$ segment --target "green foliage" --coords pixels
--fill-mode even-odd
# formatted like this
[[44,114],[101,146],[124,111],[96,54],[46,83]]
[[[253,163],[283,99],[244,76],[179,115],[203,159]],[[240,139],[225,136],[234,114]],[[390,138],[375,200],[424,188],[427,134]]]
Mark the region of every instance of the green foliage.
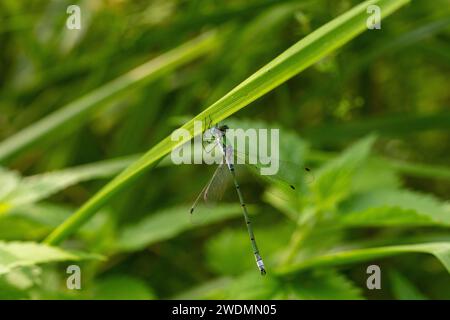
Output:
[[427,300],[427,298],[405,277],[396,271],[391,271],[389,274],[389,278],[391,283],[391,287],[395,298],[401,300]]
[[351,183],[356,172],[367,159],[368,158],[370,149],[374,141],[374,137],[370,137],[361,141],[324,166],[321,170],[317,172],[317,176],[313,186],[313,191],[316,196],[316,202],[321,204],[321,208],[318,210],[327,210],[332,209],[348,196],[350,194],[352,187]]
[[[59,5],[40,0],[29,3],[6,0],[0,3],[0,41],[5,49],[0,54],[0,299],[359,299],[449,299],[450,227],[448,128],[449,7],[445,1],[372,0],[368,1],[301,1],[243,0],[219,2],[174,0],[102,2],[95,8],[81,7],[89,13],[81,32],[65,29],[65,13]],[[193,121],[211,117],[214,122],[225,121],[230,128],[280,129],[280,177],[297,188],[293,190],[272,177],[263,177],[236,165],[236,172],[252,221],[255,236],[268,273],[262,278],[257,269],[236,193],[231,187],[217,206],[200,206],[191,217],[189,207],[210,177],[212,168],[198,165],[175,166],[167,156],[174,147],[190,141],[171,141],[170,132],[179,127],[193,131]],[[82,266],[82,290],[67,290],[65,269],[70,263]],[[367,265],[378,264],[382,272],[382,291],[366,291]],[[381,30],[367,30],[368,4],[380,5],[383,17]]]
[[[398,0],[392,1],[374,0],[367,3],[363,3],[330,22],[295,44],[247,79],[182,127],[193,133],[194,122],[210,118],[215,122],[221,121],[303,70],[334,50],[341,46],[366,29],[366,8],[368,3],[380,5],[385,17],[409,1],[407,0]],[[61,241],[86,221],[105,203],[115,194],[157,163],[163,157],[167,155],[170,151],[186,142],[186,138],[176,143],[167,137],[149,151],[140,159],[125,170],[100,191],[65,223],[47,238],[47,243],[55,244]]]
[[13,269],[18,267],[35,265],[37,264],[61,261],[75,261],[92,258],[100,258],[95,256],[87,254],[71,252],[58,248],[32,242],[0,242],[0,274],[4,274],[9,272]]
[[4,161],[40,139],[59,131],[68,124],[72,126],[83,120],[103,103],[125,92],[143,85],[166,74],[175,68],[211,50],[214,45],[216,40],[212,34],[208,34],[200,37],[146,63],[132,70],[118,78],[71,103],[8,139],[0,144],[0,162]]
[[294,277],[280,277],[268,276],[262,279],[259,275],[253,272],[249,272],[236,278],[234,282],[221,282],[221,289],[211,284],[208,286],[182,297],[186,298],[233,299],[297,299],[308,300],[317,299],[321,300],[334,299],[361,299],[362,297],[359,289],[342,275],[331,270],[329,271],[318,271]]
[[[248,254],[249,244],[248,237],[243,226],[236,230],[225,230],[221,232],[213,239],[208,244],[206,250],[206,256],[208,264],[214,272],[224,275],[239,275],[246,270],[253,270],[255,266],[254,258]],[[259,246],[265,249],[261,252],[264,256],[266,265],[269,266],[275,265],[280,256],[279,252],[289,240],[290,233],[292,232],[293,227],[284,224],[274,225],[270,228],[261,229],[256,223]],[[269,236],[275,232],[280,235],[274,239]]]
[[397,225],[401,226],[414,225],[433,225],[450,226],[450,213],[448,205],[445,205],[432,196],[406,190],[386,189],[388,190],[374,190],[369,193],[359,194],[349,200],[347,205],[343,204],[341,208],[340,220],[344,225],[355,226],[393,226]]
[[331,270],[329,271],[318,271],[295,278],[291,286],[293,293],[293,297],[288,297],[286,298],[305,299],[329,299],[327,300],[338,299],[346,300],[353,299],[362,299],[361,290],[358,288],[344,276]]
[[203,208],[198,208],[199,210],[195,212],[196,216],[202,216],[201,220],[194,218],[190,219],[189,214],[189,207],[178,207],[158,212],[141,221],[135,225],[125,227],[118,237],[117,246],[119,250],[136,250],[141,249],[156,242],[171,238],[186,230],[220,221],[229,218],[235,217],[241,214],[239,206],[235,205],[224,205],[213,209]]
[[312,268],[328,266],[337,266],[347,264],[373,260],[377,258],[384,257],[407,253],[426,253],[434,255],[450,273],[450,243],[446,242],[447,243],[431,243],[408,245],[389,246],[341,251],[324,255],[294,264],[281,270],[282,273],[289,273]]
[[0,214],[4,213],[16,207],[33,204],[49,197],[54,194],[59,192],[70,186],[86,181],[96,179],[107,178],[112,176],[122,169],[124,165],[129,164],[134,157],[119,159],[111,161],[104,161],[99,163],[72,168],[54,172],[46,173],[20,179],[18,174],[4,170],[0,173],[2,177],[6,182],[0,197]]
[[100,279],[97,283],[91,295],[86,298],[89,298],[101,300],[147,300],[154,299],[155,297],[151,290],[147,286],[143,281],[132,277],[124,276],[111,276],[104,279]]

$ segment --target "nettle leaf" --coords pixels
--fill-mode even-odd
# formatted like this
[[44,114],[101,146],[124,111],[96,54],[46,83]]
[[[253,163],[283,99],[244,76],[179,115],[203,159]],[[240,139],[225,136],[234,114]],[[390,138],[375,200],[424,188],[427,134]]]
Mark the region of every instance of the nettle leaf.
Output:
[[375,136],[370,136],[361,140],[346,150],[336,158],[329,162],[320,169],[315,172],[315,180],[311,187],[316,198],[316,203],[325,210],[332,209],[341,201],[348,197],[352,190],[352,180],[356,172],[366,161],[369,155],[372,146],[375,140]]
[[[42,203],[22,206],[12,209],[6,214],[0,215],[0,239],[7,240],[22,240],[26,241],[35,240],[39,240],[44,237],[55,227],[70,216],[73,212],[73,208],[65,206],[48,203]],[[106,223],[107,210],[102,210],[102,212],[79,230],[79,234],[87,235],[92,234],[96,234],[101,227]]]
[[111,276],[97,281],[91,293],[92,294],[87,297],[99,300],[150,300],[156,298],[153,292],[147,284],[142,280],[138,278],[129,276],[118,275],[116,276]]
[[73,252],[50,246],[33,242],[0,242],[0,274],[7,273],[16,267],[36,265],[36,264],[65,261],[77,261],[85,259],[101,258],[100,256],[85,253]]
[[166,209],[152,215],[133,225],[125,227],[118,237],[118,241],[116,245],[116,249],[126,251],[139,250],[147,246],[157,242],[169,239],[187,230],[228,219],[241,215],[241,209],[238,204],[232,205],[224,205],[215,206],[213,210],[203,207],[198,207],[194,215],[203,217],[198,220],[193,220],[189,213],[189,208],[184,206]]
[[[0,217],[0,226],[7,226],[8,221],[12,220],[21,221],[27,221],[32,225],[38,228],[40,226],[51,228],[60,223],[65,219],[69,217],[72,212],[72,208],[60,205],[48,203],[44,203],[22,206],[18,208],[13,209],[6,214]],[[0,232],[0,236],[2,235]]]
[[224,289],[221,299],[233,299],[242,300],[253,299],[257,300],[264,299],[278,299],[284,295],[283,284],[280,278],[274,276],[269,274],[262,276],[258,272],[253,270],[246,273],[239,277],[234,279],[229,286]]
[[8,215],[6,216],[0,217],[0,238],[3,240],[21,240],[28,241],[41,239],[46,236],[51,229],[50,227],[41,224],[19,216],[12,216]]
[[380,189],[399,189],[402,185],[400,176],[397,174],[396,170],[386,165],[386,161],[381,160],[377,159],[370,158],[366,160],[363,167],[361,167],[356,171],[352,181],[352,190],[361,193],[368,191]]
[[28,299],[29,295],[27,291],[23,290],[12,285],[0,277],[0,299],[3,300],[11,300]]
[[419,291],[410,280],[403,275],[399,272],[392,269],[389,273],[389,281],[391,289],[395,299],[402,300],[427,300],[428,298]]
[[9,193],[13,190],[14,190],[20,179],[20,177],[18,173],[17,172],[8,170],[1,167],[0,168],[0,179],[2,183],[0,185],[0,198],[3,197]]
[[4,168],[0,167],[0,182],[1,180],[0,189],[0,214],[3,212],[7,211],[9,209],[7,205],[1,201],[1,199],[8,195],[11,192],[16,188],[20,180],[20,176],[18,173],[4,169]]
[[293,273],[303,271],[308,269],[322,267],[339,266],[349,264],[356,263],[408,253],[425,253],[434,255],[444,266],[450,274],[450,242],[434,242],[436,243],[413,244],[359,249],[342,251],[330,253],[294,263],[292,265],[280,268],[279,272],[282,274]]
[[421,225],[435,225],[450,226],[450,207],[433,196],[406,190],[378,190],[367,193],[356,195],[343,204],[339,209],[340,213],[338,219],[339,222],[348,226],[405,226],[410,225],[414,226]]
[[0,213],[8,211],[13,208],[38,202],[55,194],[71,186],[85,181],[110,177],[118,173],[135,157],[129,158],[125,158],[103,161],[95,163],[53,172],[46,173],[20,179],[18,175],[13,173],[7,173],[10,177],[10,186],[8,192],[3,192],[0,189]]
[[289,293],[287,298],[307,300],[313,299],[338,300],[353,299],[351,300],[363,299],[361,289],[357,287],[348,279],[344,276],[332,270],[318,270],[311,273],[302,274],[285,281],[289,284]]
[[[251,248],[249,237],[244,225],[239,229],[229,229],[221,232],[207,243],[206,248],[206,256],[208,264],[212,270],[220,274],[229,275],[237,275],[242,274],[243,270],[253,270],[256,268],[255,261]],[[269,271],[271,265],[275,265],[279,259],[277,258],[281,249],[287,245],[293,231],[293,226],[282,224],[263,229],[259,228],[257,224],[253,223],[253,228],[255,229],[256,239],[262,256]]]
[[224,290],[221,299],[321,299],[363,299],[360,290],[350,281],[343,276],[331,270],[326,272],[322,270],[300,275],[281,277],[268,274],[264,278],[256,272],[249,272],[237,278],[228,286]]
[[[9,271],[8,273],[0,275],[0,299],[39,299],[36,294],[36,291],[40,291],[41,288],[38,289],[39,286],[48,284],[49,283],[42,280],[42,267],[35,265],[31,266],[24,266],[19,268],[15,268]],[[58,282],[61,279],[57,279]]]
[[222,299],[224,295],[225,289],[230,285],[232,281],[232,277],[221,277],[203,283],[198,286],[176,295],[173,299],[177,300],[177,299],[181,300],[204,299]]

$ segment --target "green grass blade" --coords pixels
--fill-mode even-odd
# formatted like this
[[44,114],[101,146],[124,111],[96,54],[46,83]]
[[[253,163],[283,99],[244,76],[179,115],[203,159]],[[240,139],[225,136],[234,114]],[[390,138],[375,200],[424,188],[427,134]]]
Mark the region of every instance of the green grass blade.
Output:
[[129,91],[130,89],[142,86],[172,71],[178,67],[191,61],[199,56],[211,51],[214,48],[217,41],[217,37],[214,32],[209,32],[155,58],[119,77],[99,88],[70,103],[34,124],[28,127],[0,143],[0,163],[4,162],[20,152],[46,137],[52,134],[59,138],[56,133],[69,124],[72,130],[76,124],[80,125],[86,117],[107,101]]
[[[321,59],[325,56],[343,45],[367,29],[366,21],[368,17],[366,10],[369,5],[379,5],[384,17],[386,17],[410,1],[408,0],[371,0],[362,3],[318,29],[295,44],[240,84],[204,111],[185,124],[183,128],[193,132],[194,121],[204,119],[210,116],[214,122],[221,121],[242,108]],[[169,154],[172,149],[185,143],[186,139],[174,143],[168,136],[148,152],[139,160],[124,171],[102,189],[63,224],[56,229],[46,240],[47,243],[56,244],[63,240],[78,228],[93,215],[102,206],[118,192],[130,184],[145,172],[153,167],[160,159]]]
[[450,242],[437,242],[435,243],[431,243],[404,245],[391,246],[359,249],[337,252],[320,256],[287,266],[279,270],[281,274],[293,273],[313,268],[337,266],[366,261],[408,253],[425,253],[434,255],[442,263],[450,274]]

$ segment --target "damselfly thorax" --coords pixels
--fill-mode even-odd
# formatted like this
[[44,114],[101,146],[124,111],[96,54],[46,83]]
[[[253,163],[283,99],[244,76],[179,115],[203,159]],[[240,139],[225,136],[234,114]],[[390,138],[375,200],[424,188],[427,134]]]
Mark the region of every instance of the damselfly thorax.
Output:
[[223,126],[214,126],[214,127],[210,129],[210,134],[214,137],[215,141],[215,144],[221,149],[223,153],[224,161],[230,170],[234,170],[233,161],[234,163],[234,155],[233,148],[231,145],[227,145],[225,139],[226,135],[226,131],[230,128],[226,125],[221,125]]

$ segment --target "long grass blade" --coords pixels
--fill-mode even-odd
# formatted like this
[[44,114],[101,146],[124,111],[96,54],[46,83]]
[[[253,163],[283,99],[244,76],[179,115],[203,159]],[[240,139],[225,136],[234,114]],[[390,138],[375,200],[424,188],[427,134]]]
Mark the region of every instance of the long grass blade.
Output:
[[[209,117],[215,122],[223,120],[305,69],[340,47],[367,29],[367,23],[368,15],[366,10],[369,5],[378,5],[383,13],[383,17],[387,17],[408,2],[410,0],[370,0],[362,3],[321,27],[292,46],[244,81],[219,100],[181,127],[193,133],[195,121],[201,121]],[[72,216],[54,231],[45,241],[51,244],[59,243],[75,231],[118,192],[123,189],[154,166],[173,149],[187,142],[188,138],[175,142],[169,136],[147,152],[144,156],[121,173],[94,196]]]
[[53,136],[59,138],[58,132],[69,124],[71,130],[84,123],[84,120],[104,103],[125,93],[131,89],[140,87],[164,75],[202,55],[211,51],[217,42],[217,35],[213,32],[208,32],[168,52],[153,59],[74,101],[47,116],[36,123],[22,130],[0,143],[0,163],[4,163],[7,160],[46,137]]

